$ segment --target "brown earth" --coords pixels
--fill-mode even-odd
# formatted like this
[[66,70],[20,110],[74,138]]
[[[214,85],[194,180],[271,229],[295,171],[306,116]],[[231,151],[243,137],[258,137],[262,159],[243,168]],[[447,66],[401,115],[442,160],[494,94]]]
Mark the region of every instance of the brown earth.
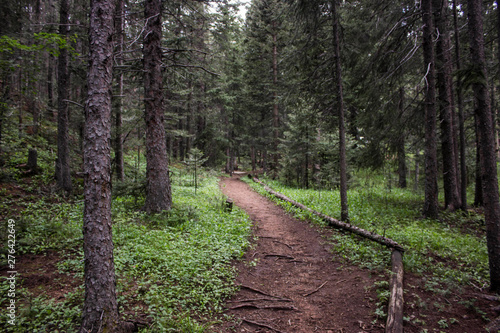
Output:
[[372,287],[375,280],[370,271],[356,267],[343,268],[341,262],[332,260],[333,256],[324,235],[325,231],[319,231],[306,222],[295,219],[268,200],[250,189],[248,185],[236,178],[223,180],[221,187],[224,193],[238,206],[246,211],[254,222],[254,235],[258,238],[238,266],[239,272],[236,283],[242,287],[240,291],[228,301],[226,314],[235,316],[242,323],[224,325],[219,332],[345,332],[383,332],[381,325],[371,323],[376,319],[374,315],[376,294]]
[[[232,316],[235,320],[224,323],[217,327],[216,332],[302,332],[306,333],[315,332],[336,333],[383,332],[385,323],[375,315],[377,298],[375,282],[388,279],[388,275],[381,272],[364,269],[349,264],[332,252],[328,237],[333,230],[316,227],[307,222],[295,219],[267,199],[256,193],[246,184],[234,176],[221,182],[222,191],[238,206],[246,211],[254,223],[254,242],[241,261],[236,264],[239,272],[236,282],[242,289],[227,302],[225,314]],[[498,316],[500,302],[486,299],[488,292],[476,286],[451,288],[447,286],[426,287],[424,277],[405,272],[405,332],[486,332],[487,321]]]

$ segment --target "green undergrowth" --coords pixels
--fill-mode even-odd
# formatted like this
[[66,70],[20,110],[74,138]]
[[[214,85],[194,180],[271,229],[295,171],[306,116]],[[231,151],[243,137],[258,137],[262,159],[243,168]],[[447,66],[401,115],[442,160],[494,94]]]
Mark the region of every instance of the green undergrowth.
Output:
[[[140,211],[145,198],[124,195],[115,197],[112,205],[114,252],[119,306],[123,317],[130,320],[147,317],[150,324],[141,332],[206,332],[210,324],[210,318],[215,318],[222,309],[222,301],[236,290],[233,282],[236,273],[230,262],[242,256],[247,245],[250,232],[250,220],[242,210],[236,208],[229,212],[225,210],[225,199],[219,189],[217,176],[205,174],[197,185],[197,194],[194,186],[188,182],[190,175],[185,174],[186,182],[179,179],[173,183],[173,207],[171,211],[150,216]],[[83,280],[82,227],[83,202],[55,206],[43,201],[26,207],[17,221],[18,253],[46,253],[52,251],[58,252],[62,260],[58,265],[58,271]],[[34,298],[28,290],[18,285],[16,298],[18,307],[16,311],[16,326],[7,324],[6,310],[0,314],[0,330],[7,332],[74,332],[78,329],[83,301],[83,285],[69,295],[62,301],[50,300],[46,293]],[[1,293],[9,288],[8,282],[4,277],[0,284]],[[9,300],[6,296],[0,299],[3,308]]]
[[[348,197],[350,223],[364,229],[390,238],[402,245],[406,250],[403,257],[405,270],[425,275],[434,284],[442,284],[460,286],[468,283],[483,287],[488,285],[489,276],[487,251],[482,216],[473,212],[442,212],[440,220],[421,219],[423,200],[422,194],[408,189],[388,188],[383,181],[374,181],[368,186],[357,186],[349,190]],[[347,260],[361,266],[373,269],[385,269],[390,267],[390,251],[379,244],[340,230],[332,235],[335,252]],[[264,180],[271,188],[304,205],[334,218],[340,219],[340,195],[338,190],[326,190],[300,189],[287,187],[277,181]],[[326,224],[316,216],[293,207],[289,203],[276,199],[272,199],[301,218],[312,220],[322,225]],[[247,179],[254,189],[269,196],[262,186]]]

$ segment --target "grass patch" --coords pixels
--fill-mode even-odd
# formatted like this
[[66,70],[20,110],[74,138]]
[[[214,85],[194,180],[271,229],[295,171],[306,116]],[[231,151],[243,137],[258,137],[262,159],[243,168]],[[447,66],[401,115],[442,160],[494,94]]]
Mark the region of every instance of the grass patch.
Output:
[[[443,212],[441,220],[421,219],[421,212],[423,200],[422,194],[408,189],[388,188],[383,181],[372,181],[369,186],[363,186],[359,181],[357,186],[349,190],[348,198],[350,222],[359,227],[389,237],[405,247],[404,262],[405,270],[432,276],[432,278],[449,285],[471,283],[481,286],[487,286],[489,279],[488,262],[484,226],[481,222],[481,216],[473,212],[464,213],[460,212],[453,213]],[[332,238],[336,252],[349,261],[368,268],[386,269],[390,262],[390,251],[378,244],[348,233],[340,231],[333,234]],[[276,181],[266,180],[265,182],[275,190],[315,210],[335,218],[340,218],[340,193],[336,190],[322,190],[290,188]],[[274,199],[279,204],[300,217],[305,218],[324,224],[319,218],[306,212],[300,211],[287,203]],[[260,185],[249,181],[252,187],[263,194],[267,194]],[[469,229],[462,228],[466,223]]]
[[[222,301],[235,291],[234,281],[235,271],[230,264],[233,259],[241,257],[248,244],[251,222],[244,212],[236,208],[231,213],[224,210],[225,199],[219,190],[217,177],[206,174],[198,184],[197,193],[192,185],[179,179],[173,185],[174,206],[171,211],[149,216],[138,210],[144,199],[131,196],[115,197],[112,205],[114,252],[119,304],[122,313],[131,319],[135,316],[146,316],[152,324],[142,332],[205,332],[210,325],[210,318],[214,318],[222,309]],[[22,213],[17,228],[17,236],[23,240],[18,253],[42,253],[48,250],[55,250],[68,253],[58,265],[58,272],[83,277],[82,233],[83,203],[61,205],[39,202],[27,207]],[[34,298],[28,290],[18,286],[16,326],[7,325],[6,310],[0,316],[0,328],[6,332],[74,332],[78,329],[83,301],[83,286],[60,302],[48,299],[45,294]],[[0,288],[8,288],[7,280],[3,277]],[[2,298],[1,307],[7,306],[8,298]]]

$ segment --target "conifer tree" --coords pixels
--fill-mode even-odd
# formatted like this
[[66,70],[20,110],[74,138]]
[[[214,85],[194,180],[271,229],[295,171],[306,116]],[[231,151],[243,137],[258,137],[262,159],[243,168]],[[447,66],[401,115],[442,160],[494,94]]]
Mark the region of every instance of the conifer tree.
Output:
[[170,210],[172,203],[165,134],[163,94],[163,80],[161,67],[162,61],[162,51],[161,47],[162,33],[162,9],[160,0],[146,0],[145,6],[144,17],[146,21],[146,30],[143,43],[144,63],[145,118],[146,128],[146,156],[147,164],[146,179],[147,183],[146,188],[146,195],[145,210],[150,213],[160,212],[166,210]]
[[496,160],[494,130],[493,126],[489,93],[487,85],[487,76],[484,45],[482,0],[468,0],[467,14],[469,26],[470,50],[471,54],[471,62],[478,78],[473,84],[473,88],[476,106],[475,111],[478,123],[480,162],[486,227],[490,274],[490,287],[493,292],[500,292],[500,204]]
[[111,123],[112,58],[113,48],[112,42],[113,26],[113,16],[115,5],[113,0],[92,0],[90,7],[90,18],[89,39],[90,43],[89,66],[87,79],[88,85],[88,95],[85,111],[84,164],[84,222],[83,226],[85,266],[85,296],[80,333],[114,332],[118,331],[119,324],[118,307],[116,295],[116,283],[113,254],[111,210],[111,159],[110,155]]
[[437,167],[437,150],[436,136],[435,79],[435,67],[433,37],[432,6],[432,0],[422,0],[423,34],[423,50],[426,88],[425,95],[425,199],[423,211],[423,215],[427,218],[437,218],[439,213],[438,202]]

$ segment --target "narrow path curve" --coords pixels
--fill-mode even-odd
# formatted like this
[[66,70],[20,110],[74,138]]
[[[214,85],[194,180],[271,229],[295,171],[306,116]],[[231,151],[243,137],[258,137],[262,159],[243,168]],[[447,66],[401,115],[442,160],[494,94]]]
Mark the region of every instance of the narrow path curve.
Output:
[[242,320],[240,324],[223,323],[217,332],[285,332],[289,333],[302,332],[306,333],[317,332],[335,333],[364,332],[384,332],[380,325],[373,326],[376,295],[372,287],[375,279],[368,270],[364,270],[354,266],[342,266],[340,262],[332,260],[333,256],[323,236],[327,230],[319,231],[306,222],[295,219],[267,199],[253,191],[249,186],[236,177],[221,180],[221,187],[224,194],[233,200],[234,204],[246,211],[254,223],[254,234],[258,239],[237,265],[239,273],[236,283],[243,287],[226,305],[226,314]]

